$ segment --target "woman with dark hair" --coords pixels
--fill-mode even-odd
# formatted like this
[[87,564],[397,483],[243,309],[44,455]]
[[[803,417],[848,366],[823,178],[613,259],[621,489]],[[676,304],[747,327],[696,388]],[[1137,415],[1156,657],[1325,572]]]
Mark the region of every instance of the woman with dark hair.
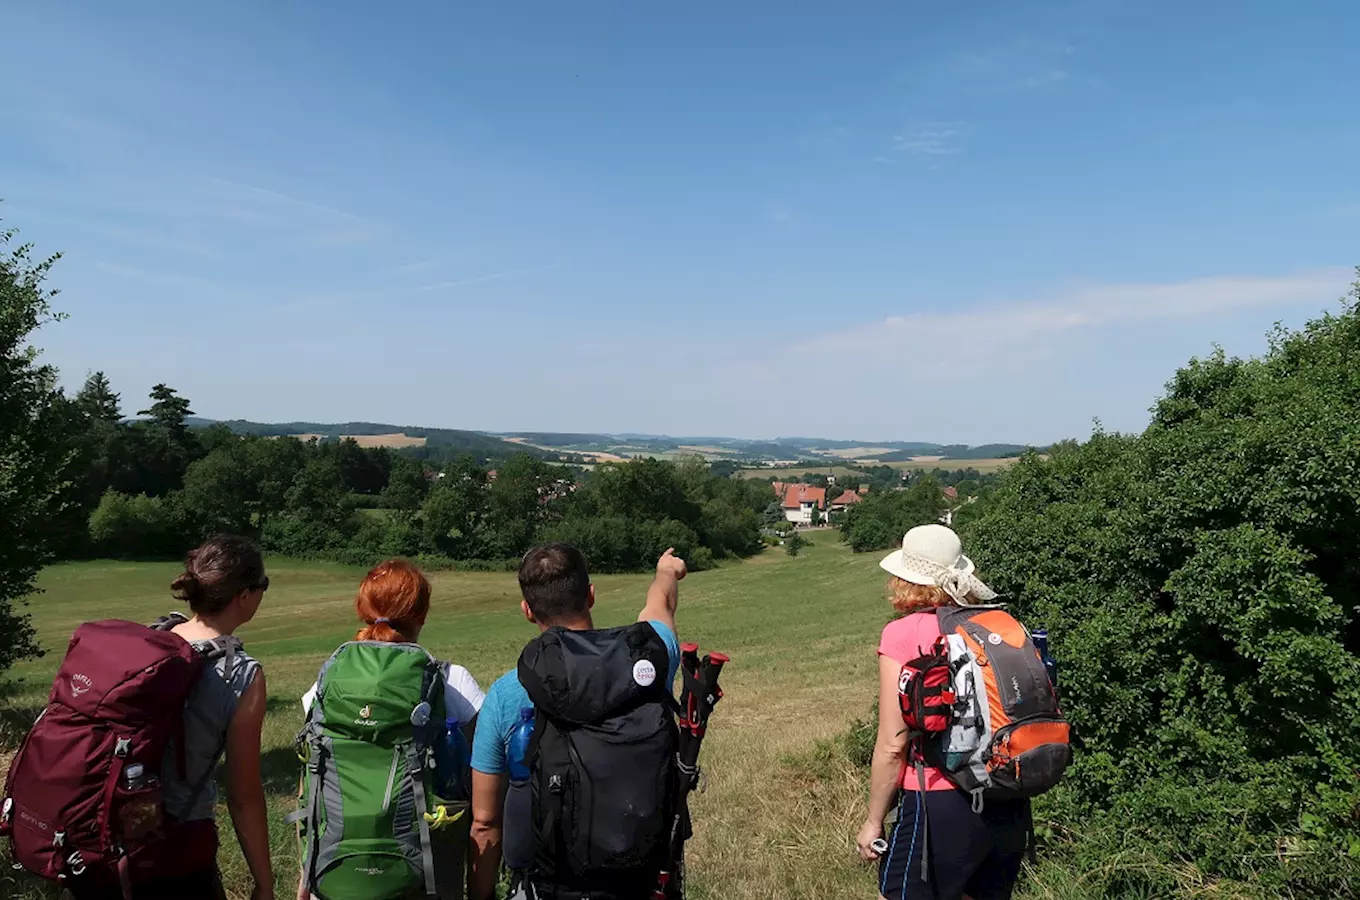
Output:
[[176,613],[159,622],[209,657],[212,662],[191,693],[184,714],[184,773],[169,757],[179,752],[172,744],[162,771],[165,813],[177,822],[175,868],[137,892],[136,898],[224,898],[216,860],[218,837],[214,818],[217,790],[213,769],[224,753],[228,780],[227,802],[236,834],[254,882],[252,900],[272,900],[274,894],[266,800],[261,778],[261,731],[267,696],[265,678],[259,662],[245,652],[234,632],[254,617],[269,586],[260,551],[248,539],[224,534],[210,539],[187,555],[185,570],[173,583],[174,596],[189,605],[192,617]]

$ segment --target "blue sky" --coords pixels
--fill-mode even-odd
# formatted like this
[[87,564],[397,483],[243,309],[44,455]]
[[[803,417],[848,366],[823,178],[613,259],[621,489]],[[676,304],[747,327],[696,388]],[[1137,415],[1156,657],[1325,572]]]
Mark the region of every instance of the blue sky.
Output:
[[264,3],[227,3],[11,4],[0,54],[0,215],[42,250],[66,253],[53,278],[69,320],[43,329],[37,341],[71,386],[102,368],[134,412],[151,385],[164,380],[191,398],[199,415],[274,420],[369,420],[468,428],[1034,442],[1089,434],[1092,419],[1134,430],[1176,366],[1218,344],[1239,355],[1259,352],[1274,321],[1296,325],[1335,305],[1360,258],[1360,126],[1354,56],[1360,6],[1347,0],[938,3]]

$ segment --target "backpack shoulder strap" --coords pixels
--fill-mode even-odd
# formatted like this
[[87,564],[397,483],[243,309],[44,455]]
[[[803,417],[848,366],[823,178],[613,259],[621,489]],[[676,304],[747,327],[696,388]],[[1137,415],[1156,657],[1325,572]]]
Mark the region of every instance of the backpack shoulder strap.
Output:
[[187,623],[190,619],[181,612],[173,611],[159,618],[148,627],[158,631],[169,631],[181,624]]

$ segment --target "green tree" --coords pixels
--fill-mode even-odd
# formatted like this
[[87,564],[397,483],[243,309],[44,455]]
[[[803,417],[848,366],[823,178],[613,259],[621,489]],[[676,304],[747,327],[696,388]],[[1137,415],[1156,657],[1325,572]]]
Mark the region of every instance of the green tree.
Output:
[[188,432],[186,421],[188,416],[193,415],[188,399],[179,396],[175,390],[162,383],[154,386],[150,394],[153,402],[149,409],[139,411],[137,415],[149,417],[152,423],[181,438]]
[[195,437],[186,424],[187,417],[192,414],[189,400],[180,396],[165,384],[158,384],[152,390],[150,396],[153,402],[149,408],[138,412],[139,416],[149,417],[148,421],[139,423],[134,430],[133,453],[138,462],[140,491],[152,496],[162,496],[181,487],[184,475],[190,463],[199,455],[200,447]]
[[42,285],[59,256],[34,261],[31,245],[15,245],[16,230],[0,230],[0,530],[0,672],[19,660],[40,654],[28,616],[20,609],[26,597],[36,592],[36,574],[51,556],[50,523],[61,507],[68,465],[73,453],[63,423],[65,414],[53,367],[38,363],[39,351],[29,342],[36,329],[59,318],[50,305],[55,293]]
[[253,478],[249,459],[241,441],[218,448],[189,466],[185,476],[183,488],[174,494],[194,539],[202,539],[217,533],[255,534],[257,520],[258,484]]
[[486,515],[486,552],[490,558],[518,557],[533,544],[540,528],[558,518],[556,505],[563,497],[558,482],[563,471],[527,454],[515,454],[497,468],[497,477],[488,485]]
[[841,539],[847,542],[857,552],[885,549],[898,544],[906,531],[915,526],[937,522],[948,508],[940,484],[930,475],[921,475],[904,489],[871,492],[859,503],[849,509],[841,525]]
[[416,461],[405,456],[397,455],[392,458],[387,482],[382,491],[381,498],[381,507],[412,512],[418,510],[431,489],[430,480],[426,476],[423,465]]
[[433,551],[460,559],[477,558],[487,552],[486,522],[489,508],[488,473],[468,454],[464,454],[444,469],[421,506],[420,523],[425,542]]
[[115,424],[121,422],[120,395],[113,390],[105,374],[101,371],[97,371],[88,376],[83,386],[76,396],[76,403],[82,412],[93,421]]

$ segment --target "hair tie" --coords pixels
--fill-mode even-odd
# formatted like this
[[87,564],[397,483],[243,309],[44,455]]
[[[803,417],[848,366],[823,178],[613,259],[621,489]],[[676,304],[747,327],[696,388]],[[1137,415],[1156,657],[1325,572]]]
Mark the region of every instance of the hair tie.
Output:
[[374,625],[381,624],[390,624],[390,619],[384,617],[380,617],[374,620]]

